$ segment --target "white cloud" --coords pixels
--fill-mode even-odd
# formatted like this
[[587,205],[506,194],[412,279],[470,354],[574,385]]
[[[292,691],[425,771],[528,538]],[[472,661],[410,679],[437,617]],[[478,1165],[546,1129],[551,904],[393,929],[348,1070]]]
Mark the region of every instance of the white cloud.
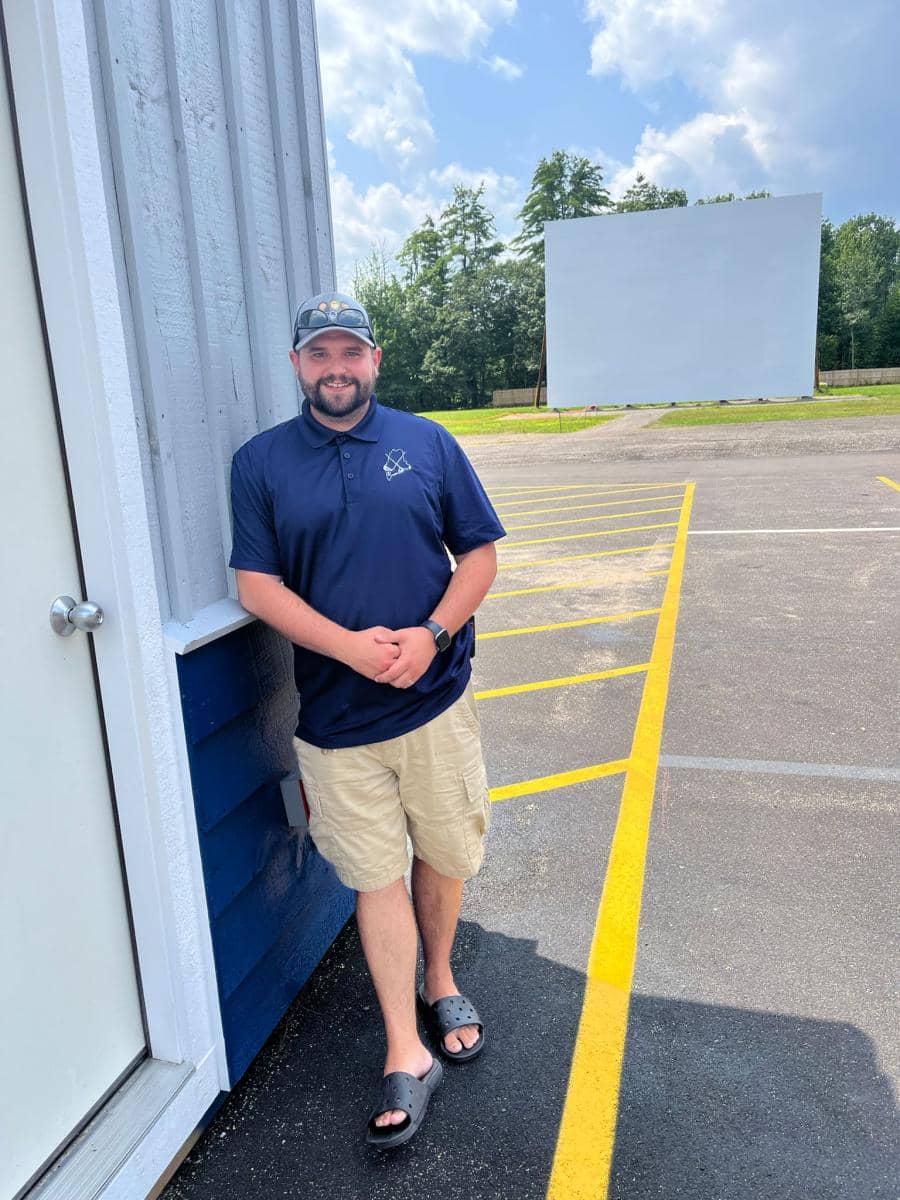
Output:
[[524,72],[524,68],[520,65],[513,62],[499,55],[494,55],[492,58],[483,60],[484,65],[493,73],[498,75],[503,78],[510,81],[520,78]]
[[635,150],[632,164],[619,166],[611,180],[610,191],[614,198],[620,198],[639,172],[661,186],[681,186],[692,196],[722,192],[755,190],[765,172],[763,165],[767,149],[764,132],[750,117],[706,112],[699,114],[667,135],[647,125]]
[[510,175],[502,175],[490,168],[480,171],[453,163],[423,174],[411,189],[405,191],[392,182],[386,182],[359,192],[346,174],[332,169],[330,178],[335,244],[339,285],[350,287],[356,262],[366,258],[374,247],[382,248],[390,259],[407,237],[429,213],[435,218],[450,199],[455,185],[477,188],[484,183],[484,201],[496,216],[499,236],[506,239],[515,231],[517,214],[523,202],[526,190],[521,181]]
[[659,184],[684,186],[692,194],[766,187],[774,191],[826,190],[843,187],[849,175],[867,176],[875,187],[889,191],[898,153],[894,78],[900,53],[900,26],[892,0],[860,0],[851,8],[838,0],[792,3],[773,0],[587,0],[587,20],[601,23],[591,45],[591,72],[597,75],[618,74],[627,87],[652,99],[654,88],[673,78],[697,95],[701,111],[673,130],[647,126],[635,150],[633,163],[615,176],[618,189],[639,170]]
[[437,210],[436,197],[423,190],[405,192],[389,181],[358,193],[348,176],[341,172],[331,171],[330,184],[338,281],[338,287],[348,288],[351,284],[355,263],[366,258],[374,247],[383,248],[389,257],[393,255],[407,235],[422,222],[427,212]]
[[328,124],[341,129],[352,142],[381,156],[386,161],[404,169],[432,149],[435,139],[424,93],[409,55],[429,53],[452,59],[469,59],[484,49],[496,25],[514,17],[517,0],[381,0],[376,18],[361,19],[361,9],[352,3],[327,3],[317,6],[320,58],[325,113]]

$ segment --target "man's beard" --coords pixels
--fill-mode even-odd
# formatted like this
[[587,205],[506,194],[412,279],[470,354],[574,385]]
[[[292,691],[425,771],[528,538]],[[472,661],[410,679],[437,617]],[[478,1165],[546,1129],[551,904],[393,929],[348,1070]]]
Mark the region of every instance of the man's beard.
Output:
[[[332,376],[327,380],[322,378],[313,385],[301,378],[301,389],[312,407],[322,413],[334,418],[342,418],[351,415],[366,405],[374,392],[375,379],[374,374],[368,381],[363,382],[347,376]],[[335,384],[348,383],[352,385],[338,394],[324,395],[322,385],[329,381]]]

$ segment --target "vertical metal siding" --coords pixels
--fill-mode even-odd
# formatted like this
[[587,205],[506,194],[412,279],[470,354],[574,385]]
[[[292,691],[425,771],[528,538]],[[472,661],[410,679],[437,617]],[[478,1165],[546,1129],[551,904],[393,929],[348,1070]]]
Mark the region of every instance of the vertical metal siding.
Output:
[[143,400],[160,517],[160,536],[171,616],[180,623],[230,594],[227,555],[230,547],[229,470],[232,451],[254,433],[296,413],[297,389],[287,358],[293,308],[302,296],[334,284],[325,150],[312,0],[94,0],[110,147]]

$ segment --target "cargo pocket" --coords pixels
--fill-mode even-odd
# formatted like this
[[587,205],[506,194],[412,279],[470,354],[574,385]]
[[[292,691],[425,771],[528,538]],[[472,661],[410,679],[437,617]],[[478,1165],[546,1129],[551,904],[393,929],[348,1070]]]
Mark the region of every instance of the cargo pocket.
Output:
[[484,764],[479,760],[463,770],[462,777],[466,794],[466,804],[464,816],[464,829],[466,850],[470,860],[473,872],[477,871],[480,867],[484,852],[483,840],[490,824],[491,815],[489,795]]

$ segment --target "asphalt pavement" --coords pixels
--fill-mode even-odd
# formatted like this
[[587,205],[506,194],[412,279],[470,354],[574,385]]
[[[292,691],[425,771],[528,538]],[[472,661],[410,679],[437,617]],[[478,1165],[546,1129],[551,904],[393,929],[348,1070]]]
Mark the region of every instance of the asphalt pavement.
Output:
[[[447,1069],[421,1132],[398,1153],[378,1156],[362,1144],[365,1119],[382,1066],[381,1025],[352,920],[162,1195],[168,1200],[282,1196],[542,1198],[555,1178],[556,1195],[707,1200],[891,1200],[898,1195],[896,975],[897,814],[900,791],[897,582],[900,559],[900,491],[877,477],[900,483],[900,420],[872,419],[709,430],[675,430],[613,434],[615,422],[584,435],[470,439],[465,444],[509,530],[496,583],[478,615],[478,642],[475,677],[489,778],[495,797],[486,866],[466,889],[455,961],[458,982],[485,1017],[488,1045],[478,1061]],[[564,1188],[556,1144],[579,1139],[566,1103],[575,1048],[601,1061],[608,1048],[588,1045],[586,973],[623,789],[623,764],[632,760],[648,664],[657,660],[660,619],[677,614],[646,854],[627,1034],[620,1068],[606,1073],[615,1103],[610,1182],[590,1174],[593,1148]],[[684,570],[670,588],[668,569],[681,538]],[[678,525],[690,492],[690,523]]]

